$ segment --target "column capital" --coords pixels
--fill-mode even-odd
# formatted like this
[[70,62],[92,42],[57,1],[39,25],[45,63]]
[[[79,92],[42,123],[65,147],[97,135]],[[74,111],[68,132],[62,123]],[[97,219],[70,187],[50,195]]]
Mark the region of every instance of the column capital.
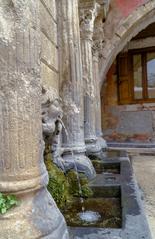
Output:
[[81,38],[83,39],[87,39],[92,41],[93,34],[94,30],[94,23],[99,11],[100,5],[94,1],[89,1],[83,2],[82,0],[80,1],[79,10],[80,24],[80,28]]
[[92,50],[93,56],[98,56],[99,58],[102,57],[102,50],[104,46],[104,20],[103,7],[101,6],[99,15],[97,17],[95,20],[94,26],[93,43]]

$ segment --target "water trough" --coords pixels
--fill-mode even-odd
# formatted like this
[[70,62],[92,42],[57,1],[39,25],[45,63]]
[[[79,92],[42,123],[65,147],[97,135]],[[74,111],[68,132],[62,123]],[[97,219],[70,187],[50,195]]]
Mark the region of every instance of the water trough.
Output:
[[[90,185],[94,193],[92,198],[86,199],[84,202],[85,211],[87,215],[81,214],[83,213],[78,206],[80,202],[76,201],[77,199],[75,201],[68,211],[73,212],[72,216],[70,217],[64,214],[66,218],[70,234],[70,239],[151,239],[151,235],[141,200],[141,195],[136,181],[134,177],[131,164],[128,156],[125,152],[113,151],[109,151],[102,161],[97,163],[101,165],[94,164],[96,168],[97,174],[96,178],[91,181]],[[91,221],[91,217],[97,218]],[[85,216],[87,216],[87,221]]]

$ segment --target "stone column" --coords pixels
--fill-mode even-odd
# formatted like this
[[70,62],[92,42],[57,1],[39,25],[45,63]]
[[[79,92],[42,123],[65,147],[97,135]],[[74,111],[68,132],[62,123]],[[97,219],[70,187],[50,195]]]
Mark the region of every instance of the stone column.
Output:
[[95,171],[89,159],[85,155],[85,151],[86,151],[84,139],[83,110],[83,92],[82,69],[81,57],[80,40],[79,22],[78,7],[78,0],[61,0],[59,3],[59,19],[61,19],[59,23],[59,33],[62,32],[62,35],[59,35],[60,40],[59,44],[61,49],[60,56],[60,71],[61,88],[60,92],[63,102],[63,121],[66,128],[63,133],[62,144],[64,151],[63,156],[66,168],[68,169],[77,167],[78,171],[83,172],[90,178],[95,177]]
[[95,20],[94,26],[93,43],[92,51],[93,53],[93,70],[95,86],[96,91],[95,94],[96,101],[95,102],[95,109],[96,107],[95,114],[96,118],[95,119],[96,130],[97,142],[98,146],[100,149],[100,154],[101,158],[104,156],[102,152],[107,148],[107,146],[106,142],[103,138],[103,136],[101,124],[101,104],[100,87],[100,83],[99,64],[100,58],[102,58],[102,51],[104,44],[104,30],[103,32],[104,24],[104,20],[107,14],[109,7],[109,1],[104,2],[104,4],[103,1],[100,4],[100,9],[97,17]]
[[40,52],[38,11],[39,7],[39,1],[23,1],[19,0],[13,1],[7,0],[1,2],[0,7],[0,102],[0,192],[16,195],[20,202],[19,206],[14,207],[5,214],[0,216],[0,238],[30,239],[45,238],[55,239],[56,238],[65,239],[69,238],[65,222],[56,205],[47,191],[46,187],[48,180],[47,172],[43,160],[42,128],[41,119],[41,98],[40,75],[40,63],[39,58]]
[[81,41],[82,63],[83,67],[83,71],[84,93],[84,129],[86,146],[88,155],[96,153],[101,150],[98,147],[96,134],[95,121],[96,118],[95,113],[96,108],[95,105],[96,98],[95,100],[96,93],[95,95],[96,88],[93,75],[93,69],[92,48],[93,40],[94,22],[97,14],[98,4],[94,4],[94,2],[88,6],[90,7],[88,9],[87,7],[87,3],[86,5],[81,3],[80,8],[80,23]]
[[94,41],[93,50],[93,73],[95,85],[96,86],[95,89],[96,89],[95,94],[96,97],[94,98],[96,99],[95,104],[95,109],[96,107],[95,114],[95,124],[96,132],[97,142],[101,151],[104,151],[107,147],[106,142],[103,138],[103,136],[101,124],[101,102],[100,89],[99,72],[99,57],[100,45],[98,41]]

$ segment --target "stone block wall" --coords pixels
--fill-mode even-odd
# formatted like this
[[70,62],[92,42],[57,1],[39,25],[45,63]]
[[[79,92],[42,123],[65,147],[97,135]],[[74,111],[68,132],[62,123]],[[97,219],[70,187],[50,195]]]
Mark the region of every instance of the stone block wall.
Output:
[[41,72],[42,84],[53,88],[58,92],[59,90],[59,77],[58,56],[58,50],[57,29],[57,18],[56,1],[54,0],[40,0],[40,14],[41,34]]

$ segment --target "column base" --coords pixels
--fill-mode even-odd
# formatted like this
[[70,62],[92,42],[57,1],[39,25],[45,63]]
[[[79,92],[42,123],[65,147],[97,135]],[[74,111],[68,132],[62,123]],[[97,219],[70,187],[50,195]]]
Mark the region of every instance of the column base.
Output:
[[0,237],[7,239],[36,239],[40,238],[45,239],[69,239],[69,236],[64,218],[57,207],[54,201],[51,197],[46,188],[42,188],[42,189],[38,191],[20,195],[18,195],[20,202],[19,206],[13,208],[4,215],[0,215]]
[[71,149],[65,149],[63,154],[63,158],[65,167],[66,170],[70,170],[72,169],[76,170],[76,168],[79,173],[84,173],[87,177],[89,179],[93,179],[96,175],[96,173],[91,161],[85,154],[85,149],[75,148]]

